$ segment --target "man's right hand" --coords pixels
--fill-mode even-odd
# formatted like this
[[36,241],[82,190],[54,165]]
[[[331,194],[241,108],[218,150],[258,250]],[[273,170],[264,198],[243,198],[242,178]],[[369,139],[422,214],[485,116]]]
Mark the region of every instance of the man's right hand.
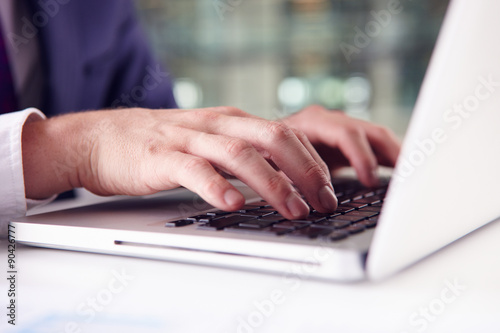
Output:
[[279,211],[285,218],[294,219],[306,216],[310,210],[290,181],[295,185],[313,207],[320,212],[333,212],[338,204],[330,180],[329,169],[304,135],[282,123],[261,119],[230,107],[213,108],[192,110],[164,110],[130,109],[78,113],[27,123],[23,131],[23,156],[26,196],[33,199],[40,199],[77,187],[83,187],[99,195],[123,194],[128,195],[144,195],[183,186],[197,193],[210,204],[224,210],[236,210],[244,204],[244,196],[221,175],[220,171],[233,175],[248,185]]

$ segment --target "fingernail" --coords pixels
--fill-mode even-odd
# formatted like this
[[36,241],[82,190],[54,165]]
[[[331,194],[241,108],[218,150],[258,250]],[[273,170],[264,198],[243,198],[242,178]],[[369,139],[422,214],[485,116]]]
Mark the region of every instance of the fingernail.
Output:
[[336,210],[338,202],[336,197],[332,189],[328,186],[325,186],[319,190],[319,199],[322,206],[326,209],[332,211],[332,212]]
[[227,205],[231,206],[235,206],[241,204],[244,199],[241,193],[233,189],[230,189],[226,191],[224,195],[224,200]]
[[288,197],[286,203],[288,209],[291,214],[296,218],[298,218],[303,217],[308,215],[310,210],[309,207],[300,196],[297,192],[292,192]]

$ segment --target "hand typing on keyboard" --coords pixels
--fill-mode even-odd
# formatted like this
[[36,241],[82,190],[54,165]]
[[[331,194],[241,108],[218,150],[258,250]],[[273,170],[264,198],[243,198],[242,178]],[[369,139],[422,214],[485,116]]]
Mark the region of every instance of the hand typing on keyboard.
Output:
[[[143,195],[182,186],[194,191],[211,204],[225,211],[236,211],[244,205],[243,195],[221,175],[221,171],[239,178],[258,193],[286,219],[293,220],[306,217],[312,208],[319,213],[330,213],[337,209],[337,201],[330,180],[330,167],[337,167],[348,162],[353,165],[363,183],[373,186],[376,182],[372,171],[377,164],[394,165],[400,145],[390,132],[377,126],[317,107],[311,107],[281,122],[264,120],[229,106],[195,110],[166,110],[124,109],[112,111],[86,112],[26,123],[23,132],[23,157],[26,192],[28,198],[39,199],[76,187],[84,187],[99,195],[125,194],[130,195]],[[329,166],[322,159],[314,146],[319,150]]]

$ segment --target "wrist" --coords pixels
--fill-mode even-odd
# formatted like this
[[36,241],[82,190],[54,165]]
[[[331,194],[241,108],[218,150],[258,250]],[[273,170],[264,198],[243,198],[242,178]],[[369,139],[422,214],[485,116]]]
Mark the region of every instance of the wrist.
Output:
[[23,167],[26,197],[32,199],[44,199],[56,194],[81,186],[78,171],[88,155],[86,148],[88,142],[83,135],[86,122],[73,119],[82,116],[78,114],[74,114],[45,120],[27,122],[23,128],[22,139]]

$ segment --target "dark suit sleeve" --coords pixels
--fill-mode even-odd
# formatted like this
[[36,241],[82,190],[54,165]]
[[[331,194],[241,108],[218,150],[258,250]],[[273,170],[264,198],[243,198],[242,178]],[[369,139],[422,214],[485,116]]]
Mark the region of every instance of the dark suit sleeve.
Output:
[[47,115],[52,115],[83,110],[122,107],[177,108],[172,89],[172,78],[163,65],[158,62],[153,55],[137,18],[133,3],[128,0],[92,0],[78,1],[74,0],[59,4],[57,8],[43,7],[43,1],[32,1],[33,18],[45,14],[48,19],[44,25],[34,27],[38,29],[45,75],[45,101],[42,109]]

